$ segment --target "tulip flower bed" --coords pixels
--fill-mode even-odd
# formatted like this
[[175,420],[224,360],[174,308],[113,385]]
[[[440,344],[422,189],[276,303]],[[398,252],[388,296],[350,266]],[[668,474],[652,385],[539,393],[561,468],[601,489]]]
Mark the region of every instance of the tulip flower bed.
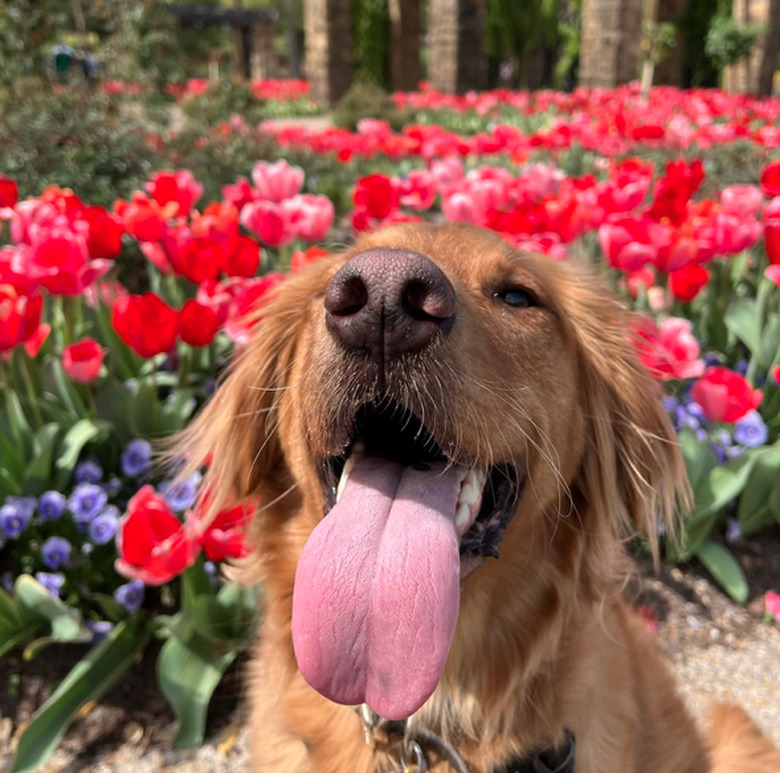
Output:
[[[181,481],[176,460],[156,465],[152,444],[181,430],[210,395],[231,354],[251,335],[246,318],[289,273],[326,258],[325,240],[406,220],[465,221],[494,229],[517,248],[592,264],[638,314],[633,335],[641,359],[666,389],[666,406],[678,431],[695,498],[684,541],[665,545],[670,562],[697,557],[738,602],[748,597],[744,575],[727,543],[780,521],[780,159],[780,107],[712,92],[655,91],[641,113],[635,88],[605,92],[477,95],[458,100],[427,92],[395,97],[428,118],[444,110],[489,121],[508,112],[541,124],[531,132],[499,124],[470,135],[420,123],[395,135],[383,121],[364,121],[356,133],[261,126],[258,133],[307,167],[259,161],[245,169],[250,176],[224,180],[220,200],[203,202],[203,187],[190,170],[158,171],[142,188],[109,209],[92,205],[57,185],[21,201],[14,180],[0,176],[0,520],[0,655],[20,645],[30,657],[55,642],[94,643],[87,656],[41,708],[21,736],[13,770],[26,770],[49,755],[75,712],[115,683],[153,637],[162,638],[160,688],[180,719],[179,745],[201,741],[208,701],[223,672],[252,638],[259,591],[226,580],[220,566],[251,551],[244,528],[260,502],[237,502],[207,522],[208,492],[200,490],[201,472]],[[716,146],[725,153],[737,142],[748,146],[763,170],[723,188],[707,177]],[[236,117],[219,130],[220,142],[253,131]]]

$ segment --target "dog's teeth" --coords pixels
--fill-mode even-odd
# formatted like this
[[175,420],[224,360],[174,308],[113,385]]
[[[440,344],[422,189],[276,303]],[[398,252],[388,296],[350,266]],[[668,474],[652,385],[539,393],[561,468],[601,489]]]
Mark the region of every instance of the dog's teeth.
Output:
[[462,486],[458,502],[470,505],[476,504],[479,499],[481,492],[475,486],[470,483],[468,483]]
[[336,495],[336,503],[340,500],[347,483],[349,476],[354,468],[355,462],[352,454],[350,457],[345,463],[338,485]]
[[463,531],[468,526],[471,519],[471,511],[467,503],[460,503],[456,512],[456,525],[457,529]]

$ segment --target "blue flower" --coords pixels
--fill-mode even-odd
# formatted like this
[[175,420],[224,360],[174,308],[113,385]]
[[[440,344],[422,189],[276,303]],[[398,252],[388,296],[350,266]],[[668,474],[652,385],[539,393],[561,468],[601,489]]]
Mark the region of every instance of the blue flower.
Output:
[[105,507],[107,502],[107,494],[98,484],[85,483],[76,487],[68,500],[68,506],[73,515],[75,524],[83,530],[93,518],[97,516]]
[[55,597],[59,597],[61,588],[65,581],[65,577],[60,573],[36,572],[35,579]]
[[747,447],[754,447],[763,445],[767,442],[768,436],[768,430],[766,425],[758,412],[755,410],[748,412],[745,417],[735,424],[733,436],[735,441],[740,444]]
[[176,511],[182,511],[188,509],[195,501],[202,478],[201,474],[196,471],[191,476],[181,483],[176,483],[172,480],[163,481],[159,486],[159,490],[169,505]]
[[150,443],[143,439],[136,439],[129,442],[125,448],[121,456],[121,468],[124,475],[131,477],[138,477],[148,471],[151,467],[152,448]]
[[98,483],[102,480],[103,474],[102,467],[96,462],[92,460],[86,460],[77,464],[74,471],[74,481],[76,484],[87,483]]
[[32,516],[16,505],[8,503],[0,507],[0,529],[9,539],[16,539],[21,533],[27,529]]
[[107,543],[113,539],[117,532],[120,519],[119,509],[111,504],[97,516],[89,523],[88,530],[89,539],[96,545],[102,545]]
[[72,548],[67,539],[56,536],[52,536],[45,541],[41,547],[41,554],[43,562],[48,568],[54,570],[58,569],[69,560]]
[[14,578],[10,570],[6,570],[0,577],[0,585],[5,591],[9,593],[13,593],[14,587]]
[[38,510],[39,516],[42,521],[53,521],[57,520],[61,517],[65,510],[67,502],[66,498],[61,492],[52,490],[41,495],[38,504]]
[[742,375],[746,375],[749,365],[748,360],[744,359],[735,363],[733,370],[738,373]]
[[92,643],[98,643],[104,640],[114,627],[113,624],[107,621],[96,621],[88,620],[84,622],[86,626],[93,634]]
[[114,599],[129,613],[133,613],[141,607],[144,597],[144,584],[139,580],[131,580],[131,581],[118,587],[113,594]]
[[5,502],[5,503],[15,506],[23,515],[28,521],[33,517],[37,503],[36,497],[29,497],[7,496]]

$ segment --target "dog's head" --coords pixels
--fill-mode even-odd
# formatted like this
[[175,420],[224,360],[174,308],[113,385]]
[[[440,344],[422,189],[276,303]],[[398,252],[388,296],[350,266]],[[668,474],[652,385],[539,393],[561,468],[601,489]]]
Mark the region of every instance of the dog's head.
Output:
[[673,431],[662,409],[656,386],[637,360],[630,337],[630,316],[587,272],[537,256],[520,254],[491,232],[461,225],[399,225],[367,236],[343,254],[285,282],[263,311],[249,344],[186,439],[197,458],[212,453],[211,483],[221,497],[262,496],[268,511],[259,515],[261,532],[288,530],[291,518],[306,545],[298,553],[292,613],[293,640],[300,669],[311,685],[339,703],[366,703],[388,719],[409,716],[429,697],[443,673],[460,613],[512,616],[501,608],[544,571],[567,577],[574,594],[597,594],[612,571],[619,538],[632,525],[654,539],[659,520],[668,520],[685,483]]

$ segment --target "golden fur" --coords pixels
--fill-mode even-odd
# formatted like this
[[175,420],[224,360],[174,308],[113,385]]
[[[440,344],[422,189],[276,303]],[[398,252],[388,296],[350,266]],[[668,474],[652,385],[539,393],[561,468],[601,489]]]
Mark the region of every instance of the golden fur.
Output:
[[[488,773],[515,756],[559,742],[566,727],[577,735],[576,773],[770,773],[780,771],[780,757],[739,709],[719,708],[711,747],[695,727],[646,631],[620,595],[627,568],[621,541],[629,528],[639,528],[654,544],[659,520],[672,529],[674,509],[687,498],[684,467],[656,386],[635,357],[629,334],[630,316],[586,271],[537,256],[518,254],[493,233],[463,225],[435,226],[417,224],[392,227],[361,238],[352,248],[285,281],[263,312],[251,338],[216,395],[182,441],[194,462],[214,454],[208,483],[217,490],[213,505],[230,497],[261,496],[263,505],[255,522],[253,570],[265,581],[266,614],[249,687],[253,760],[257,772],[332,773],[385,771],[398,762],[365,746],[361,723],[354,709],[334,704],[310,689],[297,670],[290,634],[292,588],[297,559],[307,538],[322,517],[323,497],[316,472],[317,459],[341,451],[340,420],[376,393],[358,358],[342,350],[324,326],[323,295],[331,276],[351,257],[373,247],[405,249],[426,255],[444,271],[457,292],[457,322],[451,333],[424,350],[388,366],[387,393],[413,410],[428,428],[453,439],[447,454],[464,464],[516,461],[527,470],[527,483],[517,512],[504,535],[500,559],[487,561],[463,582],[460,617],[443,678],[415,721],[453,742],[475,773]],[[496,301],[485,288],[502,284],[519,285],[536,293],[541,307],[514,310]],[[435,771],[449,769],[433,759]]]

